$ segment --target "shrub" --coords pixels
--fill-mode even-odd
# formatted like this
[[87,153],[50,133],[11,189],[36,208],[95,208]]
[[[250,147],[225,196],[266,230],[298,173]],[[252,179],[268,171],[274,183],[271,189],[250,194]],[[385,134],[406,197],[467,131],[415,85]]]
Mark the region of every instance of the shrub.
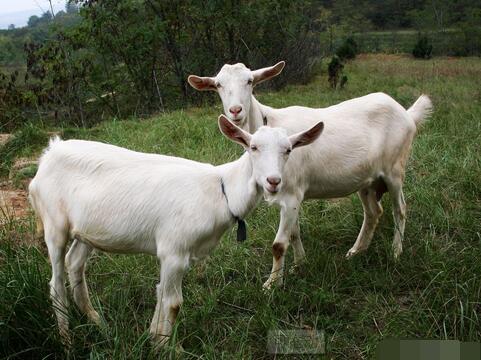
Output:
[[336,51],[336,55],[342,60],[350,59],[354,59],[356,56],[359,50],[358,49],[358,45],[354,39],[353,37],[348,37]]
[[344,87],[346,84],[348,80],[348,79],[347,75],[343,74],[345,75],[342,75],[340,83],[340,87],[341,89],[344,88]]
[[415,58],[427,59],[431,59],[433,47],[427,36],[424,35],[419,37],[417,42],[414,47],[412,53]]
[[330,63],[328,65],[328,81],[330,85],[333,89],[336,89],[338,85],[340,78],[341,78],[341,85],[344,86],[344,85],[347,81],[347,76],[343,74],[342,79],[341,77],[342,73],[344,66],[341,61],[339,57],[335,54],[331,59]]

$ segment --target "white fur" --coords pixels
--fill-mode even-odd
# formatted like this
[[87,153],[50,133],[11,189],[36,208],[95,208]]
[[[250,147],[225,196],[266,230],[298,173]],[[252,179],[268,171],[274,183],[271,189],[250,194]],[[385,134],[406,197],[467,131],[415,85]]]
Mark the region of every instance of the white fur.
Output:
[[[268,126],[285,128],[289,134],[300,131],[322,120],[325,125],[324,135],[310,146],[302,149],[292,155],[295,160],[287,163],[284,173],[281,191],[272,196],[268,196],[269,201],[279,205],[281,209],[280,225],[273,245],[274,259],[271,274],[264,286],[268,288],[274,283],[282,282],[285,249],[292,243],[296,262],[301,261],[305,255],[299,234],[298,215],[301,202],[305,199],[321,199],[343,197],[358,191],[364,207],[364,221],[358,239],[345,256],[349,257],[368,247],[383,209],[375,195],[381,179],[391,194],[396,227],[393,244],[395,258],[401,254],[405,222],[405,205],[402,189],[405,167],[417,126],[431,113],[432,105],[430,100],[425,94],[407,111],[391,97],[383,93],[374,93],[326,108],[311,108],[296,106],[278,109],[263,105],[252,95],[253,85],[280,73],[285,64],[281,62],[272,67],[251,71],[242,64],[225,65],[214,78],[189,76],[189,84],[200,90],[218,90],[227,116],[246,131],[253,132],[261,126],[266,118]],[[227,110],[233,106],[240,106],[244,110],[234,118]],[[213,87],[208,84],[217,84],[221,87]],[[253,78],[252,85],[247,82]]]
[[[53,139],[41,158],[38,171],[29,187],[31,203],[42,224],[52,266],[51,294],[61,334],[68,340],[67,302],[64,281],[64,268],[66,259],[74,300],[81,310],[96,323],[100,320],[90,301],[84,273],[86,261],[93,248],[111,252],[128,253],[147,253],[158,257],[161,263],[160,282],[157,288],[157,304],[150,330],[159,345],[168,339],[179,308],[182,302],[182,276],[191,263],[206,256],[217,244],[221,236],[234,222],[234,215],[243,219],[256,204],[265,182],[264,178],[274,172],[280,176],[287,160],[283,150],[305,132],[289,138],[284,130],[264,127],[252,136],[221,117],[219,122],[222,131],[233,140],[241,143],[248,151],[238,160],[217,167],[180,158],[136,152],[110,145],[90,141]],[[251,142],[269,150],[251,155]],[[66,256],[66,248],[69,238],[74,240]],[[272,164],[266,163],[265,156],[269,157]],[[221,192],[223,183],[227,197]]]

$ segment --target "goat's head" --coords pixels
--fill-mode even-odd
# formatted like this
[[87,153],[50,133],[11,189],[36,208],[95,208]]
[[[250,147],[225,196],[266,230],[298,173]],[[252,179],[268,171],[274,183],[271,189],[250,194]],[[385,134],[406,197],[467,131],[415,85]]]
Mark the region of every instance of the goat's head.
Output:
[[310,144],[318,138],[323,130],[324,125],[321,121],[308,130],[289,136],[285,130],[281,128],[273,128],[265,126],[258,129],[254,134],[250,134],[229,121],[224,115],[220,115],[218,121],[221,132],[229,139],[242,145],[249,154],[253,170],[253,175],[258,185],[264,189],[265,194],[272,196],[279,192],[282,186],[282,178],[285,165],[289,158],[291,151],[299,147]]
[[222,101],[225,115],[237,125],[242,128],[246,128],[246,119],[250,109],[251,103],[251,96],[253,91],[253,87],[262,82],[278,75],[285,66],[285,62],[282,61],[273,66],[251,71],[251,70],[241,63],[233,65],[226,64],[215,77],[201,77],[194,75],[189,75],[188,80],[189,84],[196,89],[201,91],[210,90],[217,91]]

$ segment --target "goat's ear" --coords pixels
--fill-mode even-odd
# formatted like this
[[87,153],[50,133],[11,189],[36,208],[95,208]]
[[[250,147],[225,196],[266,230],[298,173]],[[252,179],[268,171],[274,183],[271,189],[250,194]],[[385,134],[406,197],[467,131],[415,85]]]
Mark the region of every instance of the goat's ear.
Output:
[[194,75],[190,75],[188,78],[188,82],[191,86],[197,90],[201,91],[205,91],[210,90],[216,91],[215,81],[214,78],[210,77],[201,77]]
[[285,63],[286,62],[282,61],[273,66],[260,69],[252,71],[254,85],[255,85],[264,81],[272,78],[280,74],[285,66]]
[[231,140],[238,143],[247,149],[249,148],[252,135],[238,127],[230,121],[224,115],[220,115],[218,119],[219,128],[224,135]]
[[315,141],[321,134],[324,128],[324,122],[319,122],[308,130],[289,136],[290,141],[293,149],[297,147],[308,145]]

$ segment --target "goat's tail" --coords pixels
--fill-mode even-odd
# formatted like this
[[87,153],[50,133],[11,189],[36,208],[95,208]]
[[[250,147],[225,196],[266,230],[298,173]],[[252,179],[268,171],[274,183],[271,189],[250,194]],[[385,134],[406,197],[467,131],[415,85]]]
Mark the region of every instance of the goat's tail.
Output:
[[414,121],[417,127],[418,126],[423,123],[432,113],[433,109],[433,105],[429,97],[423,94],[416,101],[407,111]]

